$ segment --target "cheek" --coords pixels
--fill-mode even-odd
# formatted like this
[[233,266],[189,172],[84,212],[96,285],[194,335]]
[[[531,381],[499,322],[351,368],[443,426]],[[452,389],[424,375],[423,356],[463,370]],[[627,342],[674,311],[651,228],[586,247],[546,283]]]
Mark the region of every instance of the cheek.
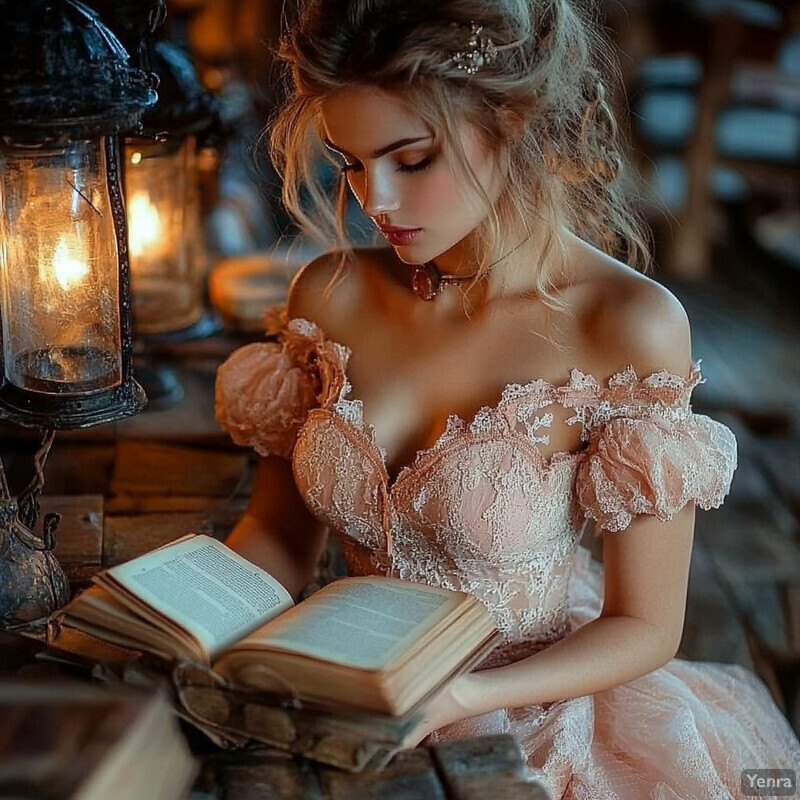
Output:
[[419,206],[428,210],[432,209],[441,214],[445,213],[455,205],[461,203],[459,188],[454,176],[449,169],[436,169],[425,176],[419,186],[414,188],[414,193],[418,199]]
[[[435,214],[439,219],[453,218],[460,224],[482,218],[486,212],[485,204],[481,196],[473,187],[469,179],[456,174],[451,167],[443,165],[441,169],[436,169],[425,177],[414,189],[412,194],[416,196],[415,206]],[[480,171],[477,176],[482,186],[489,188]]]

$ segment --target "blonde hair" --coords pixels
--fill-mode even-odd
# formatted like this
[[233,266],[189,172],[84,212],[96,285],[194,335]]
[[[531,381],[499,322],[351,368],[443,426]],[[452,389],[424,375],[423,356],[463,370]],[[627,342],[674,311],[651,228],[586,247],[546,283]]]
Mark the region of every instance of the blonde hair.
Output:
[[[544,222],[549,235],[538,255],[539,268],[553,246],[565,252],[560,232],[563,227],[634,267],[645,268],[649,262],[648,242],[644,227],[631,208],[622,178],[624,161],[617,126],[607,96],[603,74],[610,72],[612,63],[589,8],[567,0],[307,0],[281,41],[279,54],[291,69],[290,98],[269,126],[272,159],[282,180],[283,203],[308,233],[342,251],[344,265],[353,255],[343,222],[348,187],[342,179],[334,194],[319,181],[319,156],[338,166],[319,138],[318,117],[321,102],[336,91],[357,86],[375,87],[397,95],[430,127],[445,152],[455,155],[455,162],[489,206],[489,213],[476,232],[482,253],[479,272],[485,270],[502,242],[523,241],[533,219]],[[507,152],[507,182],[497,202],[491,206],[466,158],[455,132],[457,119],[472,123],[490,146]],[[472,75],[458,67],[451,56],[465,47],[474,20],[499,48],[496,59]],[[541,267],[536,270],[535,292],[553,307],[559,307]]]

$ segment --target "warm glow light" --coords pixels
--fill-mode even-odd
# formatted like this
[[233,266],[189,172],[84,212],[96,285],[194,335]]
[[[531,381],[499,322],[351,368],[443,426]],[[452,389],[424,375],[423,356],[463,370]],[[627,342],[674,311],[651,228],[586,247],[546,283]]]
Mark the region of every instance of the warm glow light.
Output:
[[141,162],[142,158],[142,153],[137,151],[132,153],[130,159],[130,163],[133,165],[137,165]]
[[74,257],[68,245],[65,237],[61,237],[55,250],[52,263],[53,272],[59,284],[65,291],[76,285],[82,283],[89,270],[88,264]]
[[131,253],[134,257],[140,256],[161,240],[163,234],[161,221],[156,207],[152,204],[146,191],[139,191],[132,196],[128,204],[129,241]]

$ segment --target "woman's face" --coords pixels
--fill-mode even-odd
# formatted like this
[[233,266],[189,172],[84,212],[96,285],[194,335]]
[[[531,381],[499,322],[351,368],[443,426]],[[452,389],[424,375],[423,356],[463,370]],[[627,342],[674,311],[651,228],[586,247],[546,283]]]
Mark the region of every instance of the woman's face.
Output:
[[[458,269],[462,257],[469,257],[463,250],[464,240],[488,214],[486,202],[467,179],[445,155],[422,119],[392,94],[373,88],[355,88],[337,92],[321,105],[322,131],[327,146],[341,156],[350,187],[364,212],[380,228],[400,259],[409,264],[419,264],[435,259],[441,269]],[[469,163],[492,204],[499,196],[503,182],[495,157],[480,141],[474,128],[463,121],[453,133],[459,137]],[[463,267],[468,271],[475,263]]]

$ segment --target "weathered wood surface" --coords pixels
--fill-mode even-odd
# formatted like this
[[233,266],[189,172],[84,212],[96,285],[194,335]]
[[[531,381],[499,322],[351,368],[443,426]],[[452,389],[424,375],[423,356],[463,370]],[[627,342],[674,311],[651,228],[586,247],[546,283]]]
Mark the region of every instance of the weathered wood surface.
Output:
[[129,494],[149,496],[191,495],[224,497],[237,491],[241,483],[248,456],[243,452],[232,452],[228,449],[213,449],[177,444],[157,442],[145,442],[121,439],[117,444],[111,488],[112,494]]
[[553,800],[525,767],[519,746],[510,735],[498,735],[402,751],[383,770],[350,773],[321,766],[283,755],[251,753],[220,754],[206,759],[190,800],[320,800],[502,800]]
[[56,532],[56,543],[55,554],[72,584],[79,584],[87,581],[101,568],[102,558],[104,514],[104,499],[102,495],[44,495],[41,500],[41,516],[50,513],[57,513],[62,516]]
[[[515,800],[552,800],[527,767],[518,743],[511,735],[498,735],[401,751],[382,770],[366,770],[359,773],[347,772],[273,750],[220,751],[212,748],[204,737],[192,735],[193,749],[200,759],[201,769],[188,800],[357,800]],[[60,662],[36,658],[44,643],[26,637],[0,632],[0,675],[35,678],[47,681],[88,680],[88,672]]]

